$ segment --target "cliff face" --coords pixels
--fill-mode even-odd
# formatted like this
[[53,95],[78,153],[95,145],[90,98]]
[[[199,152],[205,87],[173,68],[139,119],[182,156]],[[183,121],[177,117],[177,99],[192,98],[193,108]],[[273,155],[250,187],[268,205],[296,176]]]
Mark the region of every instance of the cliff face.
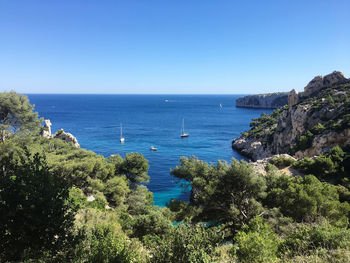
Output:
[[261,94],[257,95],[251,95],[236,99],[236,107],[257,108],[268,108],[273,109],[278,108],[287,104],[288,102],[288,92],[280,92],[278,93]]
[[307,156],[311,157],[317,155],[327,152],[336,145],[343,147],[350,145],[350,80],[345,78],[343,74],[339,72],[334,72],[324,77],[317,77],[317,81],[314,79],[306,86],[304,92],[299,94],[294,90],[290,96],[289,105],[276,110],[269,115],[264,115],[257,119],[253,119],[250,130],[232,142],[232,147],[251,159],[256,160],[268,157],[275,154],[281,154],[286,153],[291,154],[298,158]]

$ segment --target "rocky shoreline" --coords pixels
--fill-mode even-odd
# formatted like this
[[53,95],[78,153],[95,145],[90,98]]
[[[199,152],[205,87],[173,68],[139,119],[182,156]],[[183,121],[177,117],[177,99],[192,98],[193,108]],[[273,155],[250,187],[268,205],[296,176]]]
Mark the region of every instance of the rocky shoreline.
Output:
[[311,157],[322,154],[329,151],[333,147],[337,145],[344,147],[350,145],[350,127],[348,118],[349,112],[345,102],[350,93],[350,79],[345,78],[344,74],[338,71],[337,71],[323,77],[318,75],[304,88],[304,92],[299,93],[293,89],[288,95],[288,106],[279,109],[270,115],[262,116],[251,130],[242,134],[243,135],[233,140],[232,144],[232,148],[236,150],[241,154],[255,161],[270,157],[277,154],[290,154],[297,158],[307,157]]
[[261,94],[255,95],[250,95],[246,96],[236,99],[236,107],[249,108],[258,108],[275,109],[285,105],[288,103],[288,92],[278,92],[276,93]]

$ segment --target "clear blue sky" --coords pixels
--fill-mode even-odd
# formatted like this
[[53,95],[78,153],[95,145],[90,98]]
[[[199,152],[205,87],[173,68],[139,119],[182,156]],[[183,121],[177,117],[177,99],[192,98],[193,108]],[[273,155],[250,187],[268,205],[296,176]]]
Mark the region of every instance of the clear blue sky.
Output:
[[241,94],[286,91],[296,88],[300,90],[316,75],[324,75],[334,70],[343,71],[349,78],[350,72],[350,1],[294,0],[267,1],[181,0],[127,0],[123,1],[85,0],[78,1],[70,0],[0,0],[0,91],[13,90],[23,93],[205,93]]

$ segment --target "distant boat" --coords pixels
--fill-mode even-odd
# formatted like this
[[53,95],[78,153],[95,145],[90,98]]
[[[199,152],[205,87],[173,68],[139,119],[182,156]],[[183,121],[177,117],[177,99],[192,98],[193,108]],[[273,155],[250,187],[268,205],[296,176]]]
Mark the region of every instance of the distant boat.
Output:
[[151,146],[150,149],[152,151],[158,151],[156,150],[158,149],[153,146]]
[[222,104],[220,103],[219,107],[220,105],[220,108],[223,108]]
[[181,134],[181,138],[189,137],[189,134],[185,132],[184,127],[184,120],[183,118],[182,127]]
[[125,142],[125,139],[122,134],[122,122],[120,125],[120,142],[123,143]]

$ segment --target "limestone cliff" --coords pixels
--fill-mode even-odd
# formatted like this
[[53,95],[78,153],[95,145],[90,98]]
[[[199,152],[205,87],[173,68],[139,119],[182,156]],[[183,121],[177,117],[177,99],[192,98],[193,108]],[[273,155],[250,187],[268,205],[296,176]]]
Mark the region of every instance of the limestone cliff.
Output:
[[287,104],[288,102],[288,92],[280,92],[276,93],[272,93],[255,95],[250,95],[240,98],[236,99],[236,107],[257,108],[266,108],[273,109],[278,108]]
[[289,104],[276,110],[269,115],[265,114],[257,119],[253,119],[250,130],[244,133],[238,138],[233,141],[232,147],[253,160],[259,160],[277,154],[282,154],[286,153],[291,154],[298,158],[306,156],[312,157],[326,152],[336,145],[343,147],[350,145],[350,79],[346,79],[343,73],[336,71],[324,77],[319,76],[315,78],[305,87],[304,92],[298,93],[294,90],[289,95]]
[[52,124],[50,120],[46,119],[48,120],[44,120],[44,124],[43,128],[41,132],[41,136],[47,138],[57,138],[73,144],[75,147],[79,148],[80,146],[76,137],[70,133],[66,133],[63,129],[58,130],[55,134],[52,135],[51,132],[51,128]]
[[72,143],[73,143],[75,147],[79,148],[80,146],[75,136],[74,137],[71,133],[67,133],[62,129],[60,130],[59,130],[51,137],[55,138],[58,138],[67,142]]

